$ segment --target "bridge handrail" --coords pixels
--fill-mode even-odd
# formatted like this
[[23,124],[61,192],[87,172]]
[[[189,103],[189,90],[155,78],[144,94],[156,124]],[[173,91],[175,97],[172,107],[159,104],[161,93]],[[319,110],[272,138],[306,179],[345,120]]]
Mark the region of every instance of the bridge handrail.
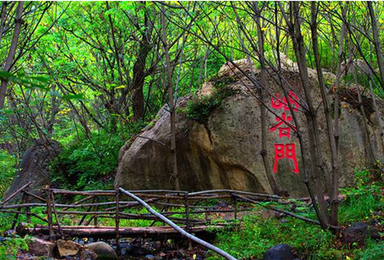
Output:
[[200,239],[184,230],[178,226],[173,222],[166,217],[159,213],[150,206],[144,201],[135,195],[127,191],[122,188],[119,188],[119,191],[135,200],[141,204],[150,212],[161,220],[169,225],[177,231],[189,239],[211,250],[228,259],[232,260],[236,260],[236,258],[235,258],[229,254],[215,246],[201,239]]

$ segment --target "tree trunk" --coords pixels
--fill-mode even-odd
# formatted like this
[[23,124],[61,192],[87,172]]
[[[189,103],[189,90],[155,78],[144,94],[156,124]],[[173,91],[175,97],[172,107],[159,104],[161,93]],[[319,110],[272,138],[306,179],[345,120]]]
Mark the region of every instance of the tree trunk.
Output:
[[133,100],[132,108],[133,110],[133,120],[136,121],[144,117],[144,100],[143,89],[145,77],[147,76],[145,71],[146,63],[146,59],[151,49],[151,45],[147,42],[146,35],[143,35],[140,44],[138,56],[133,68],[133,78],[132,82]]
[[[328,139],[330,147],[332,160],[332,181],[329,181],[330,186],[327,189],[332,200],[332,212],[330,222],[333,225],[337,226],[338,223],[337,218],[338,192],[339,177],[339,168],[338,151],[335,139],[334,126],[332,122],[331,113],[331,108],[329,100],[327,94],[327,90],[324,84],[322,70],[320,61],[320,57],[318,45],[317,28],[317,11],[316,2],[311,2],[311,28],[312,44],[317,73],[318,80],[323,103],[324,111],[326,119],[327,128],[328,134]],[[341,40],[340,44],[342,48],[343,38],[343,27],[345,32],[345,25],[343,24],[341,35]],[[335,123],[339,119],[335,116]],[[338,110],[338,106],[334,108]]]
[[381,47],[380,45],[379,34],[375,15],[371,1],[367,1],[369,12],[371,19],[372,30],[373,36],[373,41],[375,48],[380,75],[380,81],[382,89],[384,90],[384,71],[383,58],[381,54]]
[[[14,32],[9,52],[4,68],[5,71],[9,72],[13,64],[13,62],[16,52],[17,45],[19,37],[21,30],[22,21],[21,17],[23,12],[23,6],[24,2],[21,0],[18,4],[17,11],[15,19],[15,25]],[[8,83],[8,79],[2,79],[1,81],[0,94],[0,109],[4,108],[4,103],[7,90]]]
[[172,176],[175,181],[175,189],[180,191],[180,185],[178,173],[177,163],[176,142],[175,119],[175,106],[173,97],[172,78],[172,71],[168,47],[167,43],[166,26],[165,16],[164,14],[165,10],[164,5],[162,5],[161,20],[163,37],[163,41],[164,49],[166,60],[166,86],[168,93],[168,101],[170,117],[170,121],[171,149],[171,154]]
[[[260,153],[263,159],[263,162],[267,177],[272,190],[276,195],[281,193],[279,189],[275,179],[273,175],[271,165],[268,156],[267,141],[268,137],[267,132],[266,113],[266,109],[264,105],[265,95],[263,90],[259,87],[258,92],[260,103],[260,111],[261,133],[261,139],[262,141],[261,146],[261,151]],[[258,53],[259,61],[261,65],[261,70],[259,75],[260,77],[260,84],[263,86],[267,86],[266,81],[266,71],[264,51],[264,40],[260,18],[260,11],[258,7],[258,2],[253,2],[254,10],[256,14],[257,31],[258,37],[258,45],[259,49]]]
[[294,24],[290,26],[290,31],[293,42],[301,79],[305,96],[308,106],[308,112],[306,113],[307,123],[307,128],[309,140],[309,152],[311,157],[312,169],[312,174],[317,202],[320,210],[319,220],[323,228],[328,227],[328,215],[326,203],[324,198],[322,182],[321,181],[321,176],[319,172],[319,168],[322,164],[322,158],[319,135],[319,130],[316,118],[316,112],[312,103],[311,90],[306,63],[305,49],[303,37],[301,31],[299,12],[299,2],[290,3],[291,21],[294,19]]

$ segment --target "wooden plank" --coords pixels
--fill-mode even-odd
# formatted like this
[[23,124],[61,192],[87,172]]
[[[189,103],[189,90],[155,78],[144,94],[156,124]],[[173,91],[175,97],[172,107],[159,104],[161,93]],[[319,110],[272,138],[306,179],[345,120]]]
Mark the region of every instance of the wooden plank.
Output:
[[[158,238],[163,237],[178,238],[183,237],[180,233],[171,227],[131,227],[127,228],[119,227],[118,233],[120,237],[128,237],[132,238],[139,237]],[[92,227],[61,226],[61,231],[66,235],[74,237],[87,237],[110,238],[115,238],[117,233],[116,227],[108,227],[104,226]],[[25,227],[20,227],[20,235],[29,234],[31,235],[42,234],[46,235],[49,234],[49,228],[44,226],[37,226],[33,228]],[[190,232],[197,234],[201,233],[205,234],[213,232],[216,228],[217,231],[227,227],[223,226],[196,226],[194,227],[190,227]],[[53,230],[57,232],[58,227],[54,225]]]

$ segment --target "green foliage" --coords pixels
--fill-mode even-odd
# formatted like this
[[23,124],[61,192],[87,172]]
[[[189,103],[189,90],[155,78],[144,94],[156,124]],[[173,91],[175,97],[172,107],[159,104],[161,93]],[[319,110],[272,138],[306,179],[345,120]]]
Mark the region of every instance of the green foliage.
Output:
[[6,238],[6,240],[2,242],[0,242],[0,260],[15,260],[17,257],[17,253],[21,250],[28,250],[28,245],[27,247],[26,239],[18,237],[13,237],[15,238]]
[[14,156],[13,156],[9,154],[5,151],[4,150],[0,150],[0,194],[2,195],[10,185],[16,171],[17,161]]
[[269,219],[265,220],[255,212],[256,214],[248,216],[243,220],[243,224],[236,232],[226,231],[219,233],[217,238],[218,246],[239,259],[262,259],[265,252],[270,248],[277,244],[284,243],[289,245],[295,248],[296,252],[302,256],[306,256],[306,259],[331,259],[337,252],[329,250],[334,238],[330,231],[323,231],[320,227],[310,224],[305,223],[300,220],[289,218],[283,221],[276,219]]
[[384,242],[381,242],[377,243],[373,241],[370,240],[368,244],[366,249],[358,253],[356,259],[363,260],[380,260],[384,259]]
[[[263,219],[259,211],[254,211],[253,215],[248,216],[242,220],[239,228],[234,231],[225,231],[219,234],[216,241],[218,246],[236,257],[240,259],[262,259],[265,252],[270,248],[278,244],[283,243],[293,246],[300,259],[356,259],[375,260],[384,259],[384,246],[383,242],[376,242],[368,239],[366,246],[361,248],[354,246],[350,247],[342,246],[339,242],[339,238],[329,231],[322,230],[319,226],[309,224],[300,220],[289,217],[283,220],[274,218],[267,219]],[[342,193],[347,197],[342,202],[339,208],[339,221],[341,225],[345,225],[356,222],[368,222],[374,218],[381,226],[384,220],[381,213],[384,205],[384,201],[382,193],[382,182],[377,180],[381,179],[376,172],[368,169],[355,170],[355,186],[342,189]],[[302,203],[295,201],[297,214],[313,219],[315,216],[313,209]],[[265,202],[264,206],[271,205],[272,202]],[[214,255],[209,259],[215,259]]]
[[83,134],[78,137],[73,136],[73,138],[68,144],[64,146],[62,152],[52,165],[52,181],[62,188],[68,188],[75,190],[107,189],[112,187],[112,176],[116,169],[118,161],[118,153],[120,148],[123,144],[123,142],[118,136],[104,133],[102,132],[99,133],[93,132],[90,139]]
[[373,180],[374,178],[374,172],[367,169],[361,170],[355,170],[355,187],[345,188],[341,189],[342,193],[347,196],[341,205],[339,211],[339,222],[342,224],[348,223],[352,223],[358,221],[365,220],[371,217],[373,212],[379,210],[384,206],[384,201],[381,192],[382,183]]
[[188,118],[195,120],[202,124],[206,124],[211,113],[215,108],[219,107],[222,101],[226,98],[236,93],[237,92],[228,85],[233,82],[233,78],[225,78],[214,81],[214,90],[213,94],[209,95],[205,95],[201,97],[194,99],[188,102],[187,106],[183,112],[185,112]]

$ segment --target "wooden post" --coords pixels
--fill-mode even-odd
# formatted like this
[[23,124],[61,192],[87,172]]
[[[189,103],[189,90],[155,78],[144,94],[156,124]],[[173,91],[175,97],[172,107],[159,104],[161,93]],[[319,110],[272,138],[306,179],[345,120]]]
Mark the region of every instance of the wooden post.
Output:
[[[94,215],[94,226],[97,226],[98,224],[98,222],[97,215]],[[93,202],[96,203],[97,203],[97,198],[95,195]],[[98,205],[95,206],[95,210],[97,213],[98,209]]]
[[235,208],[234,209],[234,219],[237,220],[238,208],[237,198],[236,197],[232,195],[232,200]]
[[[81,226],[85,220],[88,215],[83,215],[83,216],[79,222],[78,225]],[[87,227],[90,223],[92,219],[92,217],[91,215],[91,219],[85,223],[85,224]],[[89,206],[87,210],[87,212],[90,212],[92,210],[92,206]],[[97,196],[93,197],[95,198]],[[93,200],[94,202],[94,198]]]
[[61,236],[62,239],[64,239],[64,235],[62,231],[59,219],[56,208],[54,194],[55,193],[51,192],[50,193],[51,198],[50,198],[52,205],[53,212],[58,226],[58,231]]
[[[31,210],[29,206],[25,208],[25,210],[27,214],[27,223],[31,223]],[[29,203],[31,201],[31,197],[26,193],[24,193],[26,197],[26,203]]]
[[119,226],[120,222],[119,213],[119,196],[120,192],[118,188],[116,191],[116,213],[115,217],[116,235],[116,251],[119,256],[121,255],[120,249],[119,232]]
[[188,231],[190,230],[189,215],[189,207],[188,196],[188,192],[185,192],[184,197],[185,205],[185,209],[186,225],[186,230]]
[[50,196],[51,190],[48,188],[46,191],[47,199],[46,197],[47,205],[47,216],[49,232],[49,237],[50,241],[53,241],[53,234],[54,236],[53,229],[52,216],[51,199],[51,194]]
[[[16,214],[12,223],[11,229],[13,229],[11,230],[15,229],[18,219],[19,215],[19,213],[16,213]],[[26,197],[25,192],[22,196],[20,203],[22,204],[25,203],[26,199]],[[17,211],[19,212],[23,209],[20,207],[16,209],[18,210]]]

